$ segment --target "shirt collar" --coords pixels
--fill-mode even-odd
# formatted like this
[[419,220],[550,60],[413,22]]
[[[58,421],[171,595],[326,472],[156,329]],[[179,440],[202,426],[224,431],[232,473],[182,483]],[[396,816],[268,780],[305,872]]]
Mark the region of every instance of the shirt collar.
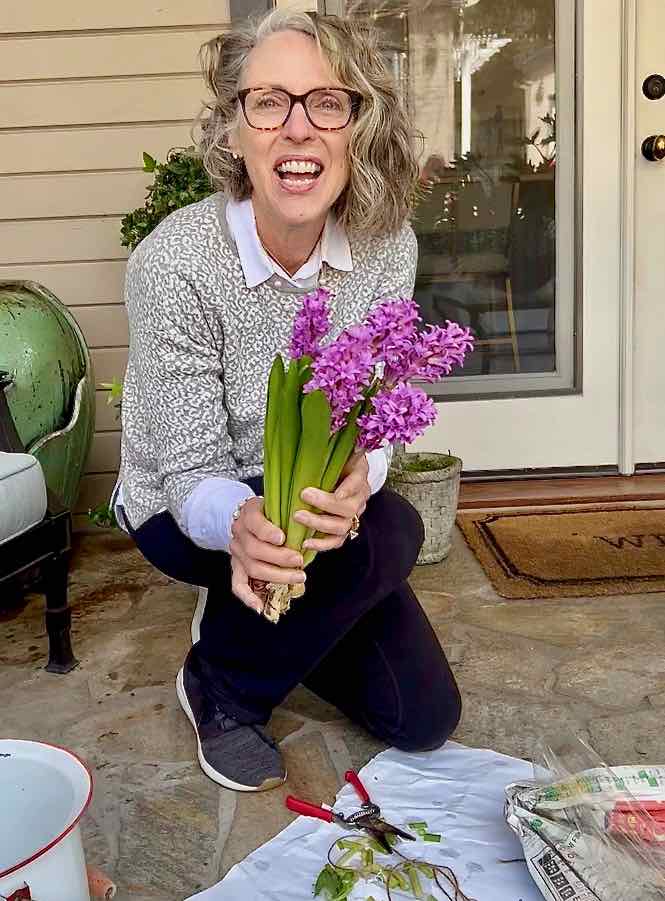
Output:
[[289,276],[265,251],[258,236],[251,198],[240,202],[229,199],[226,208],[226,219],[231,234],[236,244],[247,287],[251,289],[277,275],[294,285],[308,290],[314,286],[323,262],[338,270],[351,271],[353,267],[349,242],[345,231],[332,212],[328,215],[320,241],[310,257],[293,276]]

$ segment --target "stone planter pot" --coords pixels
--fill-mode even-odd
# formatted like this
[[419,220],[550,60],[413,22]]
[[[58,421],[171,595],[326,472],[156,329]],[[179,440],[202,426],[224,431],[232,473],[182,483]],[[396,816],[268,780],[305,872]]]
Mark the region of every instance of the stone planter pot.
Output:
[[[447,557],[451,547],[451,539],[457,511],[462,463],[459,458],[437,453],[407,453],[397,455],[388,475],[388,485],[415,507],[424,522],[425,530],[425,539],[417,561],[418,565],[439,562]],[[419,463],[432,464],[439,463],[442,468],[423,471],[417,471],[409,467]]]

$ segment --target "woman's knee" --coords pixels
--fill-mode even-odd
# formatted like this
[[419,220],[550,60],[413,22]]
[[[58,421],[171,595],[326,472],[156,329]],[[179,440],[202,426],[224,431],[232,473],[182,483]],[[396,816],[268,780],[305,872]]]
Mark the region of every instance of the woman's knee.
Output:
[[373,531],[375,547],[383,566],[396,565],[402,577],[396,580],[400,582],[407,578],[415,564],[419,552],[424,540],[424,527],[421,517],[412,505],[394,491],[385,488],[370,498],[365,516],[377,527]]
[[405,712],[401,731],[392,739],[392,744],[400,750],[410,752],[422,752],[435,750],[443,746],[455,730],[460,720],[462,709],[461,698],[457,687],[454,683],[445,693],[429,700],[423,698],[421,704]]

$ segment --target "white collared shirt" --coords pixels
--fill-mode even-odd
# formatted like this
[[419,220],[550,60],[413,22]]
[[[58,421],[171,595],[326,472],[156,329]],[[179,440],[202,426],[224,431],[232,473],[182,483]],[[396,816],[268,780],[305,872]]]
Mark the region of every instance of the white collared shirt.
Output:
[[313,290],[317,287],[321,265],[325,262],[333,268],[344,271],[352,271],[353,267],[350,245],[345,230],[337,221],[333,213],[329,213],[320,239],[311,255],[293,276],[288,275],[266,252],[259,238],[251,199],[240,201],[229,200],[226,207],[226,219],[231,234],[235,241],[246,282],[248,288],[254,288],[276,275],[293,286],[305,291]]
[[[322,263],[343,271],[352,271],[353,265],[348,236],[331,211],[328,216],[320,240],[309,258],[293,276],[289,275],[266,252],[259,238],[251,198],[240,202],[232,200],[227,201],[226,220],[230,233],[235,243],[247,286],[251,289],[275,277],[303,291],[310,291],[317,288]],[[203,479],[191,493],[183,505],[181,527],[194,543],[208,549],[229,551],[232,535],[233,513],[242,501],[255,495],[252,489],[243,482],[218,476]],[[366,453],[369,469],[368,478],[372,495],[385,484],[393,448],[389,446]],[[118,523],[124,528],[123,511],[117,511],[123,504],[122,484],[118,482],[111,499]]]

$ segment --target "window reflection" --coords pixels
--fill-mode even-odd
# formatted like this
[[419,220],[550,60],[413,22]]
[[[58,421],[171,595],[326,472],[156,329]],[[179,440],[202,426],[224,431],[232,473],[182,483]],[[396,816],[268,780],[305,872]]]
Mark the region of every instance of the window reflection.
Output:
[[414,221],[420,247],[416,295],[426,322],[438,323],[450,318],[473,328],[478,347],[463,371],[464,376],[521,372],[552,372],[555,368],[555,206],[556,130],[554,31],[554,0],[435,0],[419,2],[357,2],[348,9],[351,15],[372,19],[383,31],[387,54],[424,142],[421,170],[421,194]]

